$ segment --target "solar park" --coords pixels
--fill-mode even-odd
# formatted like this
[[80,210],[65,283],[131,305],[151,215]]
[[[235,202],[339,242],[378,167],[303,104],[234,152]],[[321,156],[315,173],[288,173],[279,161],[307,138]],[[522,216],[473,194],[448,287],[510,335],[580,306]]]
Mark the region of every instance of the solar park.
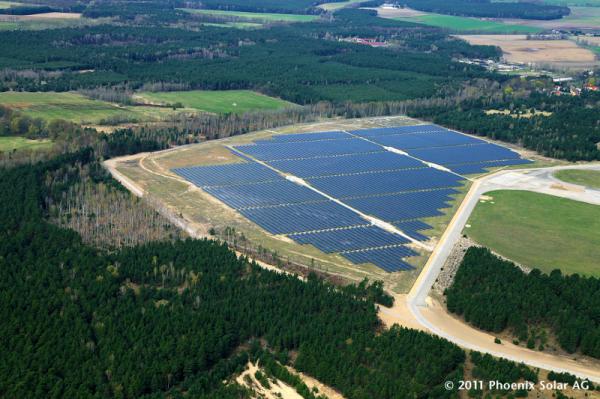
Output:
[[413,269],[406,259],[416,255],[415,249],[428,240],[427,231],[431,227],[420,219],[441,216],[465,181],[465,175],[485,172],[488,168],[522,164],[530,162],[507,148],[434,125],[408,126],[310,133],[280,134],[248,144],[230,146],[230,150],[241,162],[217,165],[206,165],[172,169],[177,174],[230,207],[271,234],[285,236],[299,244],[311,245],[323,252],[338,254],[355,264],[371,263],[389,273]]

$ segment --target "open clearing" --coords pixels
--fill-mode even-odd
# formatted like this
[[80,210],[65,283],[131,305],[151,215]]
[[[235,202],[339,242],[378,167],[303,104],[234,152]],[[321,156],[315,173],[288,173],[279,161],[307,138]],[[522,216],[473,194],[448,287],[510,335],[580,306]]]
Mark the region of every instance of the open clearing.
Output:
[[592,51],[580,47],[575,43],[569,40],[527,40],[527,35],[460,35],[459,37],[474,45],[488,45],[497,46],[502,49],[504,58],[510,62],[529,64],[551,65],[557,67],[562,67],[585,68],[597,64],[596,57]]
[[567,170],[562,170],[558,171],[553,175],[557,178],[565,182],[570,183],[581,185],[591,188],[596,189],[600,189],[600,171],[586,170],[569,169]]
[[155,120],[165,111],[155,107],[123,107],[107,102],[90,99],[80,94],[71,92],[60,93],[52,92],[2,92],[0,96],[0,104],[19,111],[31,117],[49,120],[60,119],[87,124],[101,124],[108,119],[132,122],[140,120]]
[[407,8],[387,8],[379,7],[377,10],[379,16],[396,20],[418,23],[447,29],[462,32],[508,33],[537,33],[543,29],[529,26],[511,24],[507,24],[500,22],[487,19],[454,16],[423,12]]
[[185,108],[175,109],[169,106],[141,105],[122,106],[117,104],[88,98],[78,93],[72,92],[6,92],[0,93],[0,104],[24,113],[31,117],[49,120],[62,119],[83,124],[100,126],[127,123],[147,123],[158,122],[170,116],[181,113],[194,114],[202,111],[218,113],[240,113],[252,110],[262,110],[275,109],[294,105],[282,100],[266,96],[250,91],[190,91],[188,92],[151,93],[144,93],[139,96],[151,104],[161,104],[182,102]]
[[248,90],[230,90],[228,91],[186,91],[164,92],[145,92],[136,94],[135,98],[151,104],[168,104],[181,103],[184,107],[206,112],[217,113],[243,113],[252,110],[263,110],[276,109],[293,106],[293,104],[280,99],[267,96]]
[[319,5],[318,7],[323,9],[327,11],[333,11],[341,9],[349,6],[363,2],[363,0],[348,0],[346,1],[337,2],[329,3],[324,3]]
[[187,12],[199,14],[204,14],[211,15],[235,17],[264,22],[310,22],[320,17],[313,15],[285,14],[273,13],[258,13],[248,12],[230,11],[218,10],[196,9],[181,9]]
[[49,140],[32,140],[22,137],[0,137],[0,152],[4,152],[22,149],[39,150],[43,150],[48,149],[52,146],[52,142]]
[[593,30],[597,30],[600,25],[600,7],[584,7],[570,7],[571,11],[571,14],[565,17],[555,20],[537,20],[515,19],[501,19],[499,21],[509,24],[519,25],[539,28],[544,30],[559,29],[572,29]]
[[487,193],[492,199],[479,202],[469,220],[465,233],[477,242],[492,249],[499,254],[525,266],[538,268],[546,273],[559,268],[565,273],[577,273],[587,275],[600,276],[600,233],[600,207],[585,203],[547,195],[523,191],[508,191],[503,190]]

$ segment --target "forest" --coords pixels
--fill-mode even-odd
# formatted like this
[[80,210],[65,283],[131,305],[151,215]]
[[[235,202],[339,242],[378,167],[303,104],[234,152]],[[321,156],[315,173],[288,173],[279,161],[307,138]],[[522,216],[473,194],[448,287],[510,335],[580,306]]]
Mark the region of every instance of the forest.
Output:
[[600,325],[598,317],[600,306],[600,279],[592,277],[582,277],[578,275],[564,275],[558,270],[545,274],[536,269],[527,274],[511,262],[498,258],[487,249],[473,247],[468,249],[456,275],[453,285],[446,290],[447,308],[451,312],[464,317],[465,321],[481,329],[497,333],[508,329],[517,340],[531,349],[543,350],[548,343],[549,337],[547,330],[554,336],[562,349],[570,353],[578,351],[591,357],[600,358]]
[[488,0],[454,0],[450,1],[436,0],[406,0],[405,3],[408,7],[423,11],[451,15],[490,18],[515,18],[526,19],[547,20],[558,19],[570,14],[570,8],[563,6],[557,6],[531,2],[495,2]]
[[[316,22],[249,31],[202,26],[198,32],[166,27],[100,26],[86,28],[4,32],[0,37],[0,45],[3,49],[0,65],[5,71],[0,77],[0,90],[61,91],[112,85],[125,85],[134,89],[151,82],[185,84],[192,89],[222,90],[227,89],[251,89],[301,104],[309,104],[321,101],[343,102],[385,101],[427,97],[455,88],[469,79],[490,75],[478,67],[468,67],[451,60],[458,56],[481,57],[498,57],[498,50],[492,47],[471,46],[461,40],[449,40],[446,34],[434,28],[422,27],[413,24],[381,19],[366,11],[348,10],[337,14],[334,22]],[[341,42],[337,38],[373,33],[374,27],[381,40],[398,41],[398,47],[381,49]],[[302,39],[302,47],[296,44]]]
[[[485,96],[479,99],[466,101],[453,107],[441,106],[423,107],[408,111],[412,116],[427,119],[444,126],[465,132],[519,145],[549,157],[574,161],[587,161],[600,160],[600,149],[597,144],[600,140],[600,126],[598,122],[598,108],[600,104],[600,93],[592,92],[585,92],[580,96],[550,96],[545,93],[534,92],[526,97],[505,95],[501,98],[489,98]],[[507,110],[507,114],[489,112]],[[528,111],[534,115],[530,116],[520,116]]]
[[[217,397],[238,397],[238,389],[220,382],[244,365],[248,357],[240,349],[253,339],[260,338],[275,353],[295,353],[294,366],[337,388],[350,398],[389,397],[398,394],[437,397],[450,395],[439,384],[448,379],[457,378],[465,355],[462,350],[446,341],[420,332],[398,328],[381,332],[372,300],[359,297],[367,290],[337,290],[314,277],[305,283],[295,277],[262,270],[243,258],[239,259],[223,245],[216,242],[193,240],[171,240],[141,244],[107,253],[86,245],[76,232],[47,223],[44,215],[47,198],[56,198],[81,177],[72,171],[74,166],[95,161],[91,150],[82,151],[43,163],[0,171],[0,194],[3,202],[15,205],[0,209],[1,336],[1,355],[0,392],[7,397],[140,397],[162,393],[177,397],[184,393]],[[93,179],[102,179],[102,172],[98,170]]]

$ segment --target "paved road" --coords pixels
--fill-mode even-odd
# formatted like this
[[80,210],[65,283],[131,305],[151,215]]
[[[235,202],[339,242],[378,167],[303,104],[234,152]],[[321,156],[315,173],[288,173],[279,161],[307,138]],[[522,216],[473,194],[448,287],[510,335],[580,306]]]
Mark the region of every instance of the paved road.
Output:
[[475,180],[468,193],[433,252],[419,277],[407,297],[407,305],[414,318],[426,329],[466,348],[490,353],[494,355],[525,363],[531,366],[571,373],[600,383],[600,367],[596,364],[586,364],[562,357],[540,353],[510,344],[497,345],[493,343],[493,337],[469,326],[448,315],[445,309],[432,301],[428,296],[432,286],[452,249],[457,242],[468,219],[482,194],[490,191],[502,189],[532,191],[600,205],[600,191],[561,182],[552,176],[555,171],[563,169],[585,169],[600,170],[600,163],[582,165],[552,167],[548,168],[511,170],[501,171]]

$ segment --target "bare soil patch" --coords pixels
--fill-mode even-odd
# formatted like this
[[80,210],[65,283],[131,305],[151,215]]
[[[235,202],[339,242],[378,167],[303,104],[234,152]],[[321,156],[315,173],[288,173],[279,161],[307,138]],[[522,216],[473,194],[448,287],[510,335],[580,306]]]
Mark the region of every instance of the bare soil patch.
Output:
[[597,64],[595,53],[587,49],[580,47],[572,41],[568,40],[527,40],[527,35],[459,35],[459,37],[475,45],[490,45],[502,48],[504,59],[510,62],[528,64],[548,65],[556,67],[577,67],[592,66]]
[[397,8],[380,7],[376,8],[377,12],[378,12],[378,16],[386,18],[399,18],[412,17],[424,15],[427,13],[408,8]]

